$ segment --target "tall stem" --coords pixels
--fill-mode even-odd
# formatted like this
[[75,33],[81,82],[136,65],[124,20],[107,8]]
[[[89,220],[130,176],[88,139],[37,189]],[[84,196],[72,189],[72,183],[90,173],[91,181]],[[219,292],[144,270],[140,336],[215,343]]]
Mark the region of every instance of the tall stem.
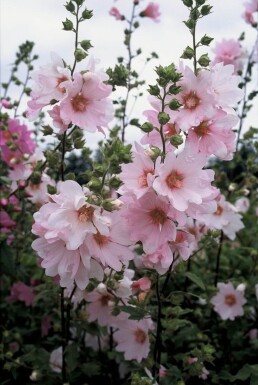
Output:
[[217,286],[219,274],[220,263],[220,259],[222,248],[222,246],[224,238],[224,234],[222,230],[221,229],[221,233],[220,237],[218,250],[217,254],[216,263],[216,269],[215,273],[214,286]]
[[[76,21],[75,38],[75,52],[78,46],[78,39],[79,23],[79,11],[80,7],[81,6],[77,5],[76,16]],[[77,62],[76,58],[75,58],[72,70],[71,71],[71,75],[72,77],[75,70]]]
[[156,334],[156,338],[154,348],[154,364],[152,370],[152,374],[158,384],[159,384],[159,372],[161,361],[162,340],[162,326],[161,322],[162,312],[162,303],[160,294],[159,279],[159,274],[157,274],[156,287],[156,293],[158,305],[157,326]]
[[65,311],[65,305],[64,292],[64,288],[61,288],[61,318],[62,338],[62,382],[65,383],[67,382],[66,362],[65,358],[66,352],[65,353],[66,347],[66,330]]
[[126,117],[127,119],[127,108],[129,97],[129,96],[131,89],[131,70],[133,55],[132,56],[131,42],[131,38],[133,30],[133,23],[135,16],[135,9],[136,5],[134,3],[133,5],[131,17],[129,23],[129,29],[127,45],[128,55],[128,59],[127,68],[129,72],[127,88],[127,91],[125,99],[125,103],[123,107],[122,126],[122,130],[121,139],[124,144],[125,138],[125,130],[128,123]]

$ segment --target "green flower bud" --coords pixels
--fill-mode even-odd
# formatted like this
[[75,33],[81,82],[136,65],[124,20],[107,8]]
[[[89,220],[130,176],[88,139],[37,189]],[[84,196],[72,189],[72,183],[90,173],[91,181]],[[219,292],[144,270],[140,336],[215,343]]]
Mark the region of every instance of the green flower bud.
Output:
[[148,93],[149,91],[150,95],[157,96],[160,94],[160,88],[156,85],[152,86],[154,85],[149,85]]
[[91,44],[90,40],[84,40],[80,42],[81,47],[86,51],[87,51],[92,47],[93,47]]
[[92,177],[92,179],[88,182],[87,186],[92,190],[95,191],[100,192],[100,191],[102,187],[102,183],[100,179],[96,177]]
[[181,58],[186,59],[192,59],[192,58],[194,55],[194,50],[190,47],[188,45],[181,56]]
[[208,15],[210,12],[211,14],[211,10],[213,7],[209,5],[204,5],[201,9],[201,14],[204,16]]
[[34,172],[33,172],[30,178],[31,183],[35,185],[37,185],[41,183],[41,173],[37,171],[36,171]]
[[63,26],[63,30],[68,31],[73,30],[73,25],[72,21],[66,18],[66,21],[62,22]]
[[197,7],[198,6],[200,6],[204,4],[206,0],[196,0]]
[[84,2],[86,0],[72,0],[79,6],[81,6]]
[[120,187],[121,183],[121,180],[120,179],[116,177],[112,177],[109,181],[109,186],[116,189],[116,188]]
[[75,7],[73,3],[72,2],[71,0],[70,2],[65,5],[65,8],[68,10],[66,11],[73,12],[75,11]]
[[170,117],[167,113],[163,112],[159,112],[158,116],[158,120],[161,125],[164,125],[169,122],[170,118]]
[[179,108],[182,104],[176,99],[172,99],[169,103],[169,108],[172,110],[178,110]]
[[181,135],[179,134],[175,134],[177,135],[173,135],[170,139],[170,143],[177,148],[178,146],[182,144],[184,140],[183,139]]
[[184,5],[188,7],[192,7],[193,3],[193,0],[182,0]]
[[92,18],[93,14],[93,11],[91,10],[85,9],[82,13],[82,18],[84,19],[88,19]]
[[205,35],[201,38],[200,43],[203,45],[208,46],[211,42],[211,41],[214,39],[206,35]]
[[83,51],[82,50],[77,48],[74,53],[75,58],[77,62],[79,62],[86,58],[87,57],[87,53]]
[[76,178],[74,173],[71,172],[66,174],[64,179],[67,180],[75,180]]
[[153,124],[149,123],[150,122],[146,122],[141,126],[141,130],[146,133],[151,133],[149,132],[153,131],[154,127]]
[[42,132],[44,136],[51,135],[53,134],[53,130],[51,126],[47,125],[41,127],[43,128]]
[[47,188],[48,194],[52,194],[50,195],[56,194],[57,190],[56,192],[56,187],[55,187],[51,185],[47,185]]
[[203,55],[199,58],[198,63],[201,65],[199,66],[206,67],[209,65],[210,61],[209,56],[208,58],[208,54],[205,54]]

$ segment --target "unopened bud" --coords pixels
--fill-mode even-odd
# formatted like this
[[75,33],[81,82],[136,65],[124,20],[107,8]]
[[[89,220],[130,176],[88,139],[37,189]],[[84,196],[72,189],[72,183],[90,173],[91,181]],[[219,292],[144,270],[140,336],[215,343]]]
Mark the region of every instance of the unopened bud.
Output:
[[159,112],[158,116],[158,120],[161,125],[164,125],[168,123],[170,119],[170,117],[167,113],[163,112]]
[[101,294],[106,294],[107,292],[107,288],[105,284],[103,283],[99,283],[97,287],[97,291]]
[[177,147],[182,144],[184,140],[183,139],[181,135],[179,134],[175,134],[177,135],[173,135],[170,139],[170,143],[174,146]]
[[154,127],[153,124],[149,123],[150,122],[146,122],[141,126],[141,130],[146,133],[151,133],[149,132],[153,131]]

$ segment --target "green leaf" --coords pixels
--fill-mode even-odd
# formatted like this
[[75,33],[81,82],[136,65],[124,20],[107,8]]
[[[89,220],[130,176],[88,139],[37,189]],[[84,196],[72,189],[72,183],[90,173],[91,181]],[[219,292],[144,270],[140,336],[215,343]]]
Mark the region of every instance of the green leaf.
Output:
[[189,272],[187,272],[186,271],[185,276],[193,282],[199,287],[203,290],[205,290],[205,286],[201,278],[193,273]]
[[123,311],[129,314],[129,319],[135,320],[139,320],[143,319],[146,314],[146,311],[144,309],[135,307],[133,306],[123,306],[119,307],[121,311]]

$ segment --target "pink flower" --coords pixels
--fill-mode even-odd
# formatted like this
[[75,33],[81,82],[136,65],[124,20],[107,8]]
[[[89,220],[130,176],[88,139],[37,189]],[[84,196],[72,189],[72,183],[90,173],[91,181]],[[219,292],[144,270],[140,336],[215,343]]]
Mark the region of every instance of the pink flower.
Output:
[[243,60],[244,52],[238,40],[230,39],[229,40],[223,39],[219,44],[218,42],[213,50],[215,57],[213,61],[212,60],[212,65],[214,65],[221,62],[225,65],[231,64],[234,66],[235,72],[235,73],[243,68]]
[[143,244],[144,251],[147,253],[153,253],[166,242],[175,239],[176,235],[176,227],[173,221],[174,214],[167,198],[156,195],[154,191],[150,191],[125,209],[122,215],[127,219],[131,240],[136,242],[140,240]]
[[65,124],[69,124],[70,122],[89,132],[95,132],[97,129],[102,131],[102,127],[107,127],[108,124],[113,117],[113,109],[111,100],[108,97],[113,89],[110,85],[106,85],[103,81],[108,79],[104,73],[88,71],[84,74],[76,73],[74,76],[74,80],[69,82],[66,84],[67,92],[67,97],[63,99],[60,105],[60,117]]
[[49,361],[49,365],[52,370],[57,373],[61,373],[62,369],[62,351],[63,353],[62,347],[59,347],[51,352]]
[[67,250],[64,242],[60,240],[49,243],[43,238],[39,238],[32,242],[32,247],[37,253],[42,260],[41,266],[46,269],[45,274],[54,278],[58,274],[60,277],[60,286],[65,287],[70,287],[75,282],[80,289],[83,290],[87,287],[90,278],[95,278],[101,281],[103,278],[103,269],[97,261],[91,257],[88,250],[85,245],[76,250]]
[[32,78],[35,83],[32,89],[31,95],[32,100],[28,102],[28,111],[27,116],[32,120],[36,118],[43,107],[49,104],[53,100],[57,101],[61,100],[66,96],[67,92],[65,86],[67,82],[71,77],[69,69],[64,67],[64,63],[62,59],[56,53],[51,53],[51,58],[52,62],[40,68],[39,70],[32,73]]
[[246,302],[246,299],[244,297],[244,293],[242,290],[234,289],[234,288],[231,282],[227,283],[228,284],[222,283],[218,283],[219,292],[213,297],[212,297],[210,302],[214,305],[214,309],[220,316],[224,320],[228,319],[233,320],[238,316],[242,316],[244,313],[243,306]]
[[9,109],[11,108],[11,104],[10,101],[9,101],[5,99],[1,99],[0,102],[0,106],[1,104],[4,108]]
[[113,309],[114,305],[114,298],[111,294],[106,291],[102,293],[99,293],[98,290],[94,290],[86,295],[86,299],[89,303],[86,307],[86,311],[88,315],[88,321],[90,322],[97,321],[99,325],[104,326],[111,325],[116,322],[116,318],[111,313]]
[[52,110],[47,111],[53,120],[53,126],[59,129],[59,133],[62,133],[66,131],[68,127],[68,124],[65,123],[60,116],[60,106],[55,105]]
[[11,290],[11,294],[8,298],[8,303],[12,303],[17,300],[20,301],[24,302],[27,307],[33,305],[36,294],[33,292],[33,288],[27,285],[22,282],[17,282],[12,285]]
[[2,152],[2,159],[11,167],[16,167],[17,164],[23,162],[25,154],[32,154],[35,150],[35,144],[31,137],[31,133],[28,129],[26,125],[21,125],[18,119],[9,119],[7,130],[1,131],[0,140],[0,145]]
[[166,273],[173,261],[173,254],[170,247],[169,247],[168,243],[165,243],[157,250],[153,253],[145,254],[142,255],[142,262],[145,267],[149,268],[154,269],[161,275],[165,273]]
[[153,162],[145,152],[143,148],[135,142],[136,151],[133,154],[133,162],[128,164],[122,164],[122,171],[119,176],[119,177],[124,183],[117,192],[122,195],[127,192],[135,194],[138,199],[145,194],[151,188],[153,181],[155,177],[154,164]]
[[132,286],[131,284],[133,292],[135,293],[141,290],[142,291],[149,291],[151,287],[151,280],[147,277],[143,277],[136,281],[133,281]]
[[2,229],[5,229],[9,231],[10,229],[16,225],[16,222],[12,220],[8,213],[5,211],[1,209],[0,212],[0,224],[1,232],[5,232],[7,231],[2,231]]
[[249,210],[250,206],[250,202],[248,198],[246,197],[242,197],[238,199],[235,203],[235,205],[237,212],[244,213],[245,213]]
[[255,26],[257,22],[254,18],[253,13],[258,12],[258,1],[256,0],[252,0],[243,4],[245,4],[245,11],[243,15],[242,15],[244,19],[247,23],[252,25]]
[[211,187],[210,183],[214,177],[214,172],[211,170],[202,170],[206,162],[206,158],[203,156],[198,154],[194,155],[184,150],[177,156],[173,153],[168,153],[165,159],[165,162],[157,164],[157,169],[156,169],[158,176],[153,183],[154,190],[159,194],[167,197],[174,208],[180,211],[184,211],[187,209],[190,202],[201,204],[204,198],[211,194]]
[[119,10],[116,7],[112,7],[109,12],[110,15],[115,17],[116,20],[123,20],[124,18],[124,16],[120,14]]
[[214,115],[215,111],[215,100],[213,96],[209,91],[210,89],[210,85],[207,79],[206,70],[201,71],[196,77],[195,73],[188,67],[178,69],[183,73],[183,79],[178,83],[182,88],[182,90],[176,97],[183,106],[177,111],[170,113],[171,116],[174,117],[175,121],[180,129],[184,131],[188,131],[191,127],[200,125],[201,121]]
[[150,343],[148,335],[149,330],[153,328],[153,325],[151,320],[147,318],[139,321],[131,320],[127,319],[120,323],[118,329],[114,334],[114,338],[117,343],[116,350],[120,352],[124,352],[124,356],[126,360],[130,360],[135,359],[139,362],[141,362],[143,358],[147,358],[150,350]]
[[152,19],[153,21],[158,22],[159,22],[159,17],[161,14],[159,10],[159,5],[155,3],[151,2],[150,2],[146,8],[142,11],[140,15],[143,17],[148,17]]
[[209,119],[203,120],[200,124],[189,131],[186,141],[186,145],[189,145],[192,150],[198,152],[207,156],[213,154],[220,158],[224,160],[228,160],[232,159],[232,154],[235,150],[235,144],[236,134],[231,130],[238,123],[238,118],[234,115],[228,115],[223,111],[217,110],[216,114]]

